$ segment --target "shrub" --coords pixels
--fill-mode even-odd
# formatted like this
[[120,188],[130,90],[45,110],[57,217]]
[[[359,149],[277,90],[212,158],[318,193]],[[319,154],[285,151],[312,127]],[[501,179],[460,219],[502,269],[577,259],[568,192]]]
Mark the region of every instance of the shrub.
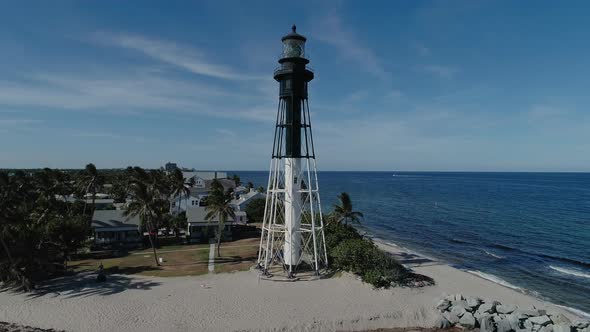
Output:
[[362,237],[355,228],[351,226],[333,223],[327,226],[325,235],[328,254],[332,267],[354,273],[360,276],[364,282],[368,283],[376,287],[389,287],[393,285],[412,286],[422,286],[435,284],[431,278],[413,273],[398,262],[393,256],[381,250],[369,239]]

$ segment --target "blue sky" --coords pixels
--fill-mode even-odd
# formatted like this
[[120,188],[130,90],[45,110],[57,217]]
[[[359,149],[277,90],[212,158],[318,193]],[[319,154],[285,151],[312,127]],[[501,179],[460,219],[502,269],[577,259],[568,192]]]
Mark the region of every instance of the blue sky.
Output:
[[280,39],[295,22],[300,33],[308,36],[307,49],[316,77],[310,86],[310,107],[320,170],[460,170],[483,171],[590,171],[590,27],[588,2],[453,1],[289,2],[205,2],[148,1],[40,2],[3,2],[0,8],[0,167],[82,167],[91,161],[101,168],[134,165],[157,168],[169,160],[200,169],[265,170],[269,164],[279,88],[271,76],[281,49]]

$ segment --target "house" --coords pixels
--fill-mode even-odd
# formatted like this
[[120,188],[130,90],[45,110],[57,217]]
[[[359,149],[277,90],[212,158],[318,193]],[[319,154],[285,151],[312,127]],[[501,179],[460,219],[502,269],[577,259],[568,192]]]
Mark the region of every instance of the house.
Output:
[[[205,218],[207,214],[206,207],[197,206],[195,207],[190,206],[186,211],[187,223],[187,230],[186,235],[188,242],[194,242],[205,241],[214,235],[218,224],[219,219],[216,217],[209,221]],[[231,238],[231,227],[233,223],[233,220],[225,221],[224,238]]]
[[138,217],[127,217],[123,215],[125,211],[119,210],[96,210],[94,212],[91,225],[94,239],[94,244],[100,246],[109,245],[132,246],[140,245],[142,241],[142,237],[140,233],[140,221]]
[[[187,223],[187,238],[189,242],[204,241],[215,234],[219,220],[216,215],[210,222],[205,218],[208,212],[206,207],[202,206],[190,206],[186,211]],[[235,218],[232,220],[227,220],[225,223],[225,228],[224,237],[227,239],[231,239],[232,231],[232,227],[236,225],[243,225],[247,223],[246,213],[243,211],[235,211]]]
[[[171,207],[170,209],[171,213],[175,213],[185,211],[187,211],[187,207],[196,207],[205,205],[205,199],[209,194],[211,190],[211,184],[213,183],[213,179],[209,180],[198,179],[203,181],[201,182],[196,182],[196,185],[190,189],[190,195],[187,197],[183,195],[182,197],[171,197]],[[223,187],[225,192],[233,191],[236,187],[234,181],[229,179],[216,179]],[[180,208],[177,206],[180,205]]]
[[242,225],[246,225],[248,221],[246,212],[244,211],[234,211],[235,217],[234,222],[235,220],[235,224]]
[[186,211],[187,207],[194,206],[200,206],[200,204],[204,204],[204,202],[201,202],[202,198],[205,198],[195,193],[191,189],[191,194],[187,197],[183,195],[170,198],[171,203],[170,212],[174,214],[177,213]]
[[250,202],[254,199],[259,198],[264,198],[265,196],[264,194],[252,189],[249,192],[238,195],[238,197],[237,198],[232,200],[230,204],[233,205],[235,210],[238,211],[244,211],[249,202]]
[[[115,209],[114,203],[114,199],[108,198],[97,198],[94,200],[94,206],[95,210],[111,210]],[[85,201],[87,205],[90,206],[93,204],[93,199],[91,198],[85,198],[87,199],[81,201]]]
[[185,181],[189,181],[191,178],[195,178],[196,183],[197,182],[199,177],[202,181],[217,179],[226,179],[227,177],[227,173],[225,172],[213,171],[183,171],[183,176],[185,179]]
[[178,167],[176,163],[168,162],[165,165],[165,171],[168,172],[172,172],[176,169],[178,168]]

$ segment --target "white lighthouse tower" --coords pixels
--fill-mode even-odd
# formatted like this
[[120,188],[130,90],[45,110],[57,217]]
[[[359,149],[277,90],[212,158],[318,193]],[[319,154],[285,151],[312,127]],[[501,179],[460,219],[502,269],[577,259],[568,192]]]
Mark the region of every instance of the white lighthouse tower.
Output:
[[279,99],[265,210],[258,259],[258,266],[262,271],[263,275],[269,278],[278,278],[282,276],[293,279],[308,273],[318,276],[327,265],[327,256],[325,244],[323,222],[319,192],[315,154],[308,101],[308,84],[314,77],[313,72],[306,66],[309,62],[305,54],[305,46],[306,38],[296,32],[294,25],[290,34],[282,37],[283,51],[279,62],[280,66],[274,71],[274,78],[280,85]]

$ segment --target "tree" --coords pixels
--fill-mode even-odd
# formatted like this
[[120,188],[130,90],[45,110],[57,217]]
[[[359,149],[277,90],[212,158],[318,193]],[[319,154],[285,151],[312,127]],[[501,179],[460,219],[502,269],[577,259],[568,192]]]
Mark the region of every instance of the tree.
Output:
[[241,183],[239,175],[235,174],[232,174],[234,175],[230,178],[235,182],[236,187],[241,185]]
[[253,182],[248,182],[247,185],[247,189],[251,189],[255,187],[254,186]]
[[359,224],[364,217],[362,213],[357,211],[353,211],[352,203],[349,194],[343,191],[338,197],[341,205],[334,205],[334,210],[331,216],[332,221],[339,223],[348,224],[348,222]]
[[256,189],[259,193],[264,193],[264,187],[260,186]]
[[[207,213],[205,219],[209,222],[214,221],[217,216],[218,227],[216,232],[217,248],[217,256],[220,257],[220,251],[221,241],[226,221],[231,218],[232,220],[236,217],[233,208],[230,204],[232,196],[223,192],[223,187],[215,186],[208,198],[208,204],[206,208]],[[212,183],[212,189],[214,187]]]
[[142,228],[148,229],[148,237],[153,251],[155,262],[159,266],[158,258],[153,238],[157,232],[157,221],[168,207],[168,202],[162,197],[166,197],[162,192],[165,188],[165,184],[163,181],[162,172],[158,170],[149,172],[149,173],[138,167],[133,168],[133,178],[131,181],[131,192],[133,201],[129,205],[124,215],[129,216],[138,216],[142,224]]
[[187,183],[184,178],[181,169],[176,169],[169,174],[170,181],[171,185],[172,196],[178,199],[177,214],[180,214],[180,207],[183,195],[187,201],[190,194],[190,190],[195,184],[195,180],[193,176]]
[[88,224],[83,216],[76,216],[66,215],[60,218],[51,219],[48,223],[48,233],[53,243],[62,253],[64,267],[67,269],[67,263],[70,254],[80,248],[85,241],[90,230]]
[[[91,215],[93,214],[95,207],[95,201],[97,192],[104,183],[104,179],[102,175],[98,172],[94,164],[88,163],[85,168],[80,175],[79,185],[83,188],[85,203],[87,198],[85,194],[92,193],[92,211]],[[85,204],[84,209],[84,214],[86,214],[86,202]]]
[[266,200],[265,198],[255,198],[248,203],[245,208],[245,212],[247,213],[248,221],[254,223],[258,222],[259,223],[263,222]]

